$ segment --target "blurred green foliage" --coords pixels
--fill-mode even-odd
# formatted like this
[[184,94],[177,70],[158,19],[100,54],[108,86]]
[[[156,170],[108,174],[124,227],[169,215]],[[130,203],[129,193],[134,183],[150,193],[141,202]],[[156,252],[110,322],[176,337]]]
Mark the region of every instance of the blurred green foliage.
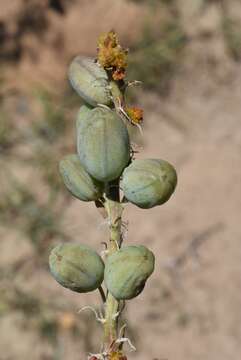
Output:
[[45,312],[39,322],[39,328],[40,334],[43,338],[47,338],[49,342],[50,342],[54,345],[56,345],[57,341],[58,327],[57,319],[55,317],[51,316],[46,316]]
[[161,27],[161,29],[157,32],[153,32],[153,31],[148,23],[143,31],[143,35],[142,37],[130,54],[130,61],[128,71],[129,78],[143,81],[145,88],[153,90],[158,92],[165,93],[168,88],[169,82],[180,62],[181,51],[183,50],[186,42],[186,37],[180,25],[175,21],[171,21]]
[[[0,102],[0,142],[1,154],[0,159],[1,163],[0,188],[0,224],[5,227],[9,226],[14,218],[14,228],[20,230],[33,245],[37,253],[41,254],[44,261],[45,252],[56,238],[61,239],[66,239],[66,235],[62,229],[61,224],[62,218],[67,207],[68,193],[62,190],[64,186],[58,173],[58,162],[70,144],[63,139],[69,138],[68,133],[72,129],[73,121],[69,121],[69,103],[73,103],[72,95],[62,95],[64,99],[54,97],[45,88],[34,92],[34,96],[30,103],[30,111],[25,113],[26,121],[22,126],[12,121],[14,117],[11,113],[13,99],[7,97]],[[21,179],[21,167],[24,174],[29,172],[34,178],[32,183],[26,182]],[[13,164],[18,164],[19,172],[13,171]],[[43,197],[38,194],[38,189],[43,189]],[[14,100],[19,101],[17,93]],[[32,111],[35,107],[38,109],[36,113]],[[16,108],[12,110],[17,112]]]
[[45,250],[47,250],[52,240],[56,238],[64,238],[66,237],[61,227],[61,217],[62,209],[56,210],[54,205],[47,202],[46,204],[41,204],[36,196],[24,185],[14,179],[10,179],[8,173],[8,181],[10,181],[9,189],[1,196],[0,203],[0,208],[1,218],[0,222],[4,225],[10,224],[14,218],[15,227],[24,233],[33,245],[39,257],[45,256]]
[[16,135],[14,127],[11,121],[10,120],[8,115],[5,110],[1,107],[0,108],[0,154],[2,155],[13,147],[16,141]]
[[33,123],[33,130],[36,136],[42,138],[46,142],[52,143],[65,133],[67,125],[66,124],[66,118],[64,112],[64,107],[61,102],[57,107],[55,104],[55,99],[51,95],[46,89],[39,89],[36,93],[36,98],[39,102],[41,106],[42,110],[40,119],[36,119]]
[[241,29],[240,22],[229,18],[230,17],[224,17],[223,20],[222,25],[224,37],[229,51],[231,55],[234,59],[238,61],[241,60]]

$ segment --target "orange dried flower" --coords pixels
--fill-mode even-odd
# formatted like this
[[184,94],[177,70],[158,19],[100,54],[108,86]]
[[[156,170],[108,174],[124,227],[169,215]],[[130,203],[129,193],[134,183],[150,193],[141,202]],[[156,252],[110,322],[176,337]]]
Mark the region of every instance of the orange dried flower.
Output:
[[141,108],[135,107],[125,107],[125,111],[128,116],[131,120],[132,123],[136,125],[136,124],[140,124],[143,120],[143,110]]
[[125,69],[121,68],[120,69],[113,71],[112,76],[115,81],[123,80],[123,79],[125,76]]
[[113,79],[117,81],[121,80],[125,77],[125,73],[127,65],[127,55],[128,51],[120,46],[117,36],[117,34],[113,31],[108,32],[108,33],[101,35],[98,41],[98,48],[97,46],[98,54],[97,59],[99,64],[105,69],[111,72]]

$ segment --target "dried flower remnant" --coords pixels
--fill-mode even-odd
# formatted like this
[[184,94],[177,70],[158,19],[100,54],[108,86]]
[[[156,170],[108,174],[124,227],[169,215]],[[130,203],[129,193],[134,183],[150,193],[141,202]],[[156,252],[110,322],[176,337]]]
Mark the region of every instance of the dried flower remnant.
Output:
[[131,123],[134,125],[141,124],[143,121],[143,109],[136,107],[125,107],[125,109],[124,109],[126,113],[130,119]]
[[117,35],[113,30],[109,32],[104,34],[100,36],[97,49],[98,53],[97,60],[100,66],[109,72],[113,80],[117,81],[125,79],[127,64],[127,60],[128,50],[121,47],[118,40]]

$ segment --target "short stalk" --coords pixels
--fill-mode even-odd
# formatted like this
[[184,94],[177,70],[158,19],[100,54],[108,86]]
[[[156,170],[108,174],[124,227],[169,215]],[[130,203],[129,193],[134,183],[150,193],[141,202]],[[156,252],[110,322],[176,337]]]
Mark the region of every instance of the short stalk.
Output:
[[104,304],[106,301],[106,297],[103,289],[101,285],[98,289],[102,300]]

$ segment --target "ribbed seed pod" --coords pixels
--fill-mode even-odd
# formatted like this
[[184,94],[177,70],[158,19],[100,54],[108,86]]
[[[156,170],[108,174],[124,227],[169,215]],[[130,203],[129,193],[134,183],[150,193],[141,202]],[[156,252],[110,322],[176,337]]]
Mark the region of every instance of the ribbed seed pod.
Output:
[[70,82],[75,91],[88,103],[93,106],[97,106],[97,104],[112,105],[111,95],[108,78],[106,71],[95,63],[93,59],[80,56],[76,56],[70,65],[68,74]]
[[86,108],[81,107],[77,121],[77,147],[80,160],[88,173],[99,181],[105,182],[113,180],[119,177],[125,167],[128,163],[130,158],[130,150],[129,137],[127,129],[123,122],[114,111],[99,107],[88,111]]
[[165,203],[170,197],[174,191],[177,183],[177,175],[173,166],[166,161],[158,159],[139,159],[134,161],[124,170],[121,185],[122,189],[127,200],[141,208],[146,209]]
[[50,253],[49,262],[50,270],[56,281],[64,287],[76,292],[83,293],[97,289],[101,284],[103,280],[104,270],[104,264],[100,256],[93,250],[86,245],[74,244],[67,243],[69,244],[60,245],[56,246]]
[[151,275],[154,270],[155,259],[153,253],[144,246],[127,246],[122,248],[108,257],[105,266],[104,280],[108,290],[118,300],[132,299],[141,293],[149,276]]
[[64,183],[67,188],[74,196],[83,201],[95,201],[101,197],[103,184],[100,183],[89,175],[81,164],[78,155],[72,154],[73,155],[68,155],[60,161],[59,166],[59,170],[62,177]]

